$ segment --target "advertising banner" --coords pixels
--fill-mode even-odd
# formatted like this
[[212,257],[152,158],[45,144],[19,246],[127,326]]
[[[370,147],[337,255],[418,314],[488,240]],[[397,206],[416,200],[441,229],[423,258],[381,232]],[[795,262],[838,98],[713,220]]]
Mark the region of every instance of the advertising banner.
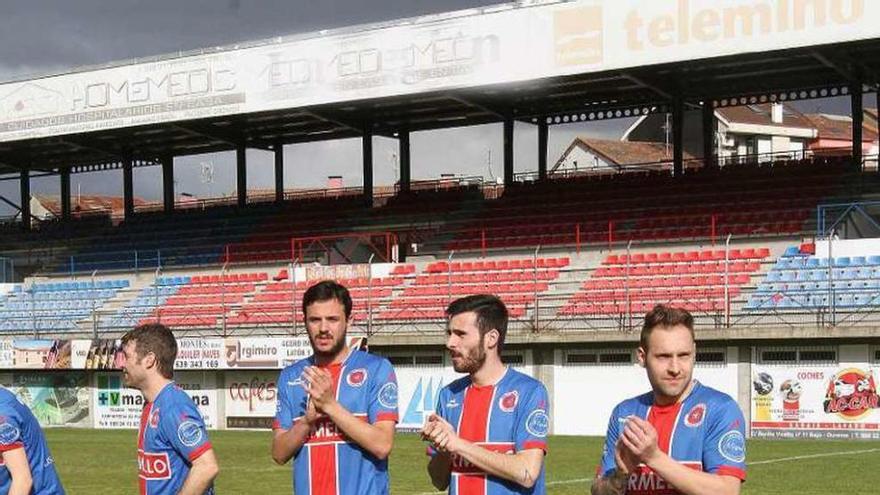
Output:
[[304,35],[246,47],[45,77],[0,85],[0,142],[225,115],[246,113],[538,79],[721,56],[870,39],[880,36],[880,2],[861,0],[810,1],[700,0],[655,1],[631,0],[584,0],[576,2],[543,2],[430,16],[377,26]]
[[90,389],[86,375],[81,373],[36,373],[21,372],[4,374],[2,378],[4,385],[17,395],[21,402],[30,408],[42,426],[90,427],[89,415]]
[[276,409],[276,400],[277,392],[276,381],[280,372],[268,370],[254,370],[250,371],[230,371],[225,373],[225,404],[227,428],[271,428]]
[[864,439],[880,439],[880,398],[878,394],[876,378],[879,370],[875,367],[861,366],[798,367],[756,365],[753,369],[753,382],[751,408],[752,436],[759,438]]
[[174,366],[176,370],[199,369],[216,369],[221,368],[224,362],[224,340],[221,338],[183,338],[177,340],[178,350],[177,358]]
[[[120,373],[97,373],[95,377],[94,400],[94,428],[138,428],[145,400],[140,391],[124,386]],[[217,403],[216,376],[209,372],[175,372],[175,381],[177,385],[188,393],[198,408],[208,428],[216,428],[218,415]]]

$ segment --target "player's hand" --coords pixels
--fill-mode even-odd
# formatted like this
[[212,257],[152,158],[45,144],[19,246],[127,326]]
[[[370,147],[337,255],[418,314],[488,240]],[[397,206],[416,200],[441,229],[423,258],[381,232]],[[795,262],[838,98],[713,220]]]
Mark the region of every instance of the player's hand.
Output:
[[629,474],[634,472],[638,466],[638,461],[629,449],[627,449],[622,445],[619,439],[615,445],[615,460],[617,471],[624,474]]
[[314,425],[321,414],[317,411],[314,400],[308,400],[305,414],[303,420],[309,425]]
[[423,430],[423,438],[429,441],[436,450],[442,453],[455,453],[460,445],[460,438],[456,433],[451,424],[436,414],[432,414],[428,419]]
[[627,419],[623,433],[620,437],[620,441],[625,450],[629,450],[633,457],[639,461],[650,466],[661,452],[658,445],[658,435],[655,428],[648,422],[636,416],[632,416]]
[[322,411],[327,405],[335,402],[335,392],[332,377],[328,371],[314,366],[310,366],[305,368],[303,373],[308,384],[308,391],[310,398],[310,403],[313,403],[318,412]]

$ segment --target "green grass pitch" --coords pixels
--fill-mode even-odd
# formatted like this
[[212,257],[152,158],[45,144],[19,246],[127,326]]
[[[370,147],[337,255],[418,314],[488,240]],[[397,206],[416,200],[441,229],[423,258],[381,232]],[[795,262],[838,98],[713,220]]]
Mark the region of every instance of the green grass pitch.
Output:
[[[880,442],[767,441],[754,439],[748,443],[749,478],[743,489],[744,494],[772,495],[776,494],[817,495],[830,493],[877,494],[876,469],[880,462]],[[69,494],[109,495],[137,493],[136,430],[116,430],[48,429],[46,434],[64,484]],[[291,466],[275,466],[269,455],[271,433],[248,431],[215,431],[210,434],[222,469],[216,485],[219,495],[292,493]],[[602,438],[557,436],[550,439],[547,466],[548,494],[586,494],[601,450]],[[391,493],[396,494],[425,494],[434,492],[425,471],[424,445],[414,434],[399,434],[396,439],[391,461]]]

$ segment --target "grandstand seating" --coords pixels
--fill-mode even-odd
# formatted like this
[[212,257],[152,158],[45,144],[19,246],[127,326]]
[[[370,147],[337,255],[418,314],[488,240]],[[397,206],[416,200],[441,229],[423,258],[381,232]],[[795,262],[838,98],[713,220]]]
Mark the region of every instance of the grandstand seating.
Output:
[[880,308],[880,255],[871,255],[848,257],[822,258],[814,256],[808,251],[792,246],[778,260],[748,299],[745,309],[752,312],[771,311],[799,311],[829,307],[832,300],[837,310],[852,311]]
[[602,264],[572,297],[559,309],[558,316],[610,316],[630,312],[643,314],[659,302],[685,308],[693,312],[722,312],[725,308],[725,284],[730,300],[739,297],[744,287],[750,283],[752,275],[760,271],[760,263],[771,255],[768,248],[749,249],[715,250],[635,253],[628,260],[626,255],[608,255]]
[[478,293],[490,293],[498,295],[506,304],[512,318],[522,318],[526,313],[529,306],[534,304],[535,296],[546,292],[552,282],[558,278],[560,269],[567,267],[571,261],[567,258],[538,258],[537,260],[527,259],[471,261],[449,263],[444,261],[429,264],[401,294],[393,299],[387,308],[378,315],[378,320],[429,320],[445,318],[445,309],[451,298]]
[[129,280],[123,279],[84,281],[69,280],[55,281],[47,283],[35,283],[26,289],[19,285],[12,291],[0,305],[0,331],[15,332],[27,331],[46,332],[66,332],[75,330],[79,321],[85,320],[92,315],[95,309],[102,307],[107,301],[115,297],[118,291],[129,287]]
[[609,238],[613,240],[662,241],[710,237],[713,232],[718,236],[791,235],[805,231],[805,224],[820,198],[830,193],[848,169],[844,161],[807,161],[769,168],[743,166],[701,171],[676,179],[666,172],[629,173],[616,176],[591,176],[532,184],[517,184],[507,189],[501,199],[488,203],[480,217],[457,231],[454,239],[444,247],[455,250],[480,249],[485,245],[490,249],[542,245],[608,242]]

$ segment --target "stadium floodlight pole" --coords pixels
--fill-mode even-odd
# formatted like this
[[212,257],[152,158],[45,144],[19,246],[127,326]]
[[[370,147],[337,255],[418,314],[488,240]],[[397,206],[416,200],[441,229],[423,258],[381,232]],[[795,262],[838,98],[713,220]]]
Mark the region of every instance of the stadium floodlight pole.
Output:
[[91,304],[93,339],[97,339],[97,321],[95,292],[96,290],[96,276],[97,270],[93,270],[91,277],[91,290],[90,288],[91,298],[90,296]]
[[538,273],[537,266],[538,254],[541,248],[540,243],[536,248],[533,255],[533,264],[534,286],[534,329],[536,332],[539,328],[540,319],[539,321],[539,303],[538,280]]
[[625,301],[627,320],[626,328],[627,332],[632,331],[632,315],[630,299],[630,273],[631,251],[632,240],[630,239],[627,244],[626,248],[625,283]]
[[368,275],[367,279],[368,283],[367,306],[367,337],[369,340],[372,336],[372,299],[373,295],[372,288],[372,263],[376,253],[372,253],[369,258],[368,263]]
[[729,281],[729,259],[731,235],[729,232],[725,241],[725,261],[724,284],[724,305],[725,327],[730,327],[730,297],[729,290],[730,286]]

